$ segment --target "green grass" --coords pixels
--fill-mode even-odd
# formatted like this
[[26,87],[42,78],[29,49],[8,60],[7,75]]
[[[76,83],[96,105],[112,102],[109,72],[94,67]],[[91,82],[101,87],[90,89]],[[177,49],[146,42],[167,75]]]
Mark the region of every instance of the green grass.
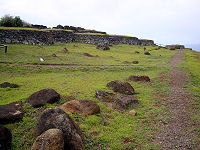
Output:
[[[71,43],[67,44],[56,44],[52,46],[35,46],[31,45],[13,44],[8,44],[8,51],[6,54],[2,49],[0,52],[0,62],[8,63],[27,64],[64,64],[87,65],[110,65],[108,66],[117,65],[130,65],[135,66],[131,62],[135,60],[139,61],[139,65],[165,65],[170,58],[174,55],[175,51],[171,51],[164,49],[155,50],[157,47],[149,46],[144,46],[149,50],[151,54],[150,56],[144,55],[144,47],[140,46],[129,45],[121,44],[111,46],[111,50],[105,51],[98,49],[97,50],[95,45],[75,43]],[[96,57],[88,57],[83,55],[82,53],[88,53]],[[69,53],[63,53],[63,48],[66,47],[69,51]],[[39,57],[44,58],[45,62],[40,62]],[[124,60],[130,62],[130,64],[123,64]],[[135,51],[139,51],[141,54],[135,54]],[[53,57],[52,54],[56,54],[57,57]]]
[[[159,129],[156,124],[161,121],[166,121],[168,118],[159,118],[161,113],[165,110],[165,106],[160,102],[165,100],[164,96],[168,95],[169,87],[168,77],[164,78],[159,77],[169,71],[168,60],[176,53],[173,51],[168,51],[163,49],[157,50],[152,50],[157,47],[146,47],[151,50],[152,56],[146,56],[141,52],[144,52],[144,47],[127,45],[113,45],[110,51],[97,50],[94,45],[75,43],[70,44],[56,44],[52,46],[43,46],[43,47],[27,45],[8,45],[9,49],[7,54],[0,52],[0,58],[1,62],[5,62],[21,64],[28,64],[41,63],[37,60],[42,56],[47,62],[44,63],[59,64],[65,63],[91,65],[121,65],[123,61],[139,60],[141,67],[131,68],[58,68],[35,67],[0,65],[0,83],[7,82],[18,84],[20,87],[16,89],[6,88],[0,88],[0,105],[2,105],[21,100],[24,102],[32,93],[45,88],[52,88],[62,95],[69,95],[79,99],[93,100],[101,107],[101,114],[84,117],[83,116],[69,113],[75,121],[81,128],[86,137],[85,149],[109,149],[113,150],[122,149],[159,149],[159,146],[151,143],[153,137]],[[94,95],[96,89],[113,92],[107,88],[106,84],[113,80],[118,80],[125,81],[130,75],[147,75],[151,78],[151,83],[133,82],[128,82],[134,87],[136,94],[135,95],[139,100],[139,104],[133,105],[130,109],[122,111],[118,111],[105,106],[102,102],[97,100]],[[25,116],[22,121],[11,124],[5,126],[12,130],[13,137],[12,150],[30,149],[36,137],[35,130],[34,130],[36,118],[44,108],[52,108],[57,107],[62,103],[68,101],[68,99],[63,99],[58,103],[52,104],[48,104],[40,108],[36,109],[27,104],[24,105]],[[85,52],[95,55],[99,55],[100,59],[92,58],[88,58],[79,54]],[[127,113],[132,109],[136,109],[137,116],[131,116]],[[71,53],[61,53],[64,47],[68,48]],[[61,59],[50,57],[53,52]],[[102,117],[104,117],[105,125],[100,124]],[[135,50],[140,51],[140,54],[134,54]],[[119,58],[120,62],[112,61]],[[162,57],[159,56],[161,53]],[[162,94],[163,96],[158,96]]]
[[[187,48],[185,58],[185,62],[181,64],[181,67],[185,70],[187,71],[187,75],[188,81],[184,87],[186,88],[188,93],[192,93],[192,98],[188,99],[189,102],[192,106],[189,111],[190,111],[190,115],[192,120],[198,124],[200,123],[200,85],[200,53],[198,52],[192,51],[188,49]],[[200,130],[199,126],[195,125],[194,124],[193,129],[196,133],[197,136],[195,136],[193,137],[193,141],[196,143],[198,143],[200,138]],[[199,149],[200,147],[200,146],[196,146],[198,147],[194,147],[194,149]]]

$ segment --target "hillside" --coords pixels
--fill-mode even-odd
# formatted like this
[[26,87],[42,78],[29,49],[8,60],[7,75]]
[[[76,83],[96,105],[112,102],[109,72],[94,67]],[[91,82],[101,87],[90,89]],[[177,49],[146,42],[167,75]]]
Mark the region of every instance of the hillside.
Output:
[[[0,111],[4,110],[5,105],[13,102],[22,101],[22,105],[18,111],[22,112],[21,120],[5,120],[0,114],[0,124],[8,128],[12,133],[12,142],[11,149],[15,150],[31,149],[39,133],[39,124],[38,120],[47,108],[52,108],[51,111],[59,112],[57,108],[64,108],[63,104],[70,103],[76,107],[72,112],[71,107],[65,110],[65,111],[81,129],[76,128],[75,141],[79,141],[80,149],[110,149],[114,150],[119,149],[172,149],[179,141],[170,132],[170,137],[173,141],[166,139],[159,139],[158,136],[165,137],[170,130],[163,130],[167,126],[174,126],[173,119],[179,118],[179,114],[186,116],[186,121],[181,122],[183,126],[187,124],[188,126],[182,130],[175,130],[187,133],[187,137],[177,134],[176,135],[183,136],[183,144],[178,145],[179,147],[184,146],[184,148],[198,149],[199,135],[199,96],[200,90],[199,81],[200,77],[199,66],[200,60],[199,53],[186,49],[178,49],[172,50],[152,44],[148,45],[144,45],[140,43],[136,44],[114,43],[109,43],[110,50],[97,49],[96,45],[78,41],[57,43],[54,37],[54,44],[50,45],[33,45],[9,42],[7,54],[2,48],[0,52],[0,84],[6,82],[20,86],[15,88],[9,87],[4,88],[1,84],[0,93]],[[46,102],[35,107],[29,100],[32,94],[43,89],[54,89],[61,97],[55,101]],[[169,107],[174,100],[169,98],[182,93],[172,90],[176,84],[187,96],[177,100],[180,104],[179,113],[171,111],[177,108]],[[110,82],[117,80],[123,82],[122,91],[114,88],[110,88]],[[79,106],[81,101],[85,100],[90,101],[92,106],[88,108],[88,105]],[[96,92],[96,90],[104,91],[107,95],[104,97]],[[11,33],[9,29],[0,29],[0,32],[7,32]],[[184,79],[174,83],[174,75],[177,81],[184,75]],[[63,119],[53,118],[52,123]],[[178,68],[181,75],[176,77]],[[122,41],[131,38],[124,36]],[[140,79],[134,80],[137,76],[143,76]],[[51,119],[51,114],[44,118]],[[22,31],[13,30],[15,34]],[[59,127],[64,133],[68,131]],[[106,35],[90,35],[89,37]],[[123,90],[125,84],[128,89]],[[65,149],[66,147],[66,140],[64,139]],[[93,112],[91,112],[93,108],[97,109]],[[127,94],[127,90],[132,93]],[[166,131],[163,135],[161,131]],[[128,99],[121,100],[124,97]],[[166,143],[170,141],[171,145]],[[28,32],[33,33],[29,29]],[[140,39],[134,38],[136,41]],[[74,111],[78,108],[78,112]],[[57,33],[61,32],[56,30]]]

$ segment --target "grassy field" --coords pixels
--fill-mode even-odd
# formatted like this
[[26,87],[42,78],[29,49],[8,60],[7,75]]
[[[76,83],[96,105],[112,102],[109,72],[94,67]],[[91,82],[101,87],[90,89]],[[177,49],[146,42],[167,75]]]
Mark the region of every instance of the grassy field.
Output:
[[[121,44],[111,46],[111,50],[105,51],[97,49],[95,45],[75,43],[70,43],[68,44],[56,44],[52,46],[42,46],[24,45],[20,45],[8,44],[8,53],[4,53],[4,50],[0,51],[0,62],[8,63],[27,64],[64,64],[87,65],[130,65],[134,66],[133,61],[138,60],[140,65],[165,65],[171,56],[176,52],[161,48],[160,50],[155,50],[158,46],[146,46],[147,50],[152,54],[150,55],[144,55],[144,47],[140,46],[129,45]],[[95,57],[88,57],[83,55],[83,53],[88,53]],[[62,49],[67,48],[69,51],[69,53],[64,53]],[[130,64],[123,64],[124,60],[130,62]],[[40,56],[46,61],[40,62]],[[135,51],[141,52],[139,54],[135,54]],[[57,57],[53,57],[52,54],[56,54]]]
[[[8,53],[6,54],[0,50],[0,62],[14,63],[19,64],[40,64],[39,57],[44,58],[46,64],[66,64],[89,65],[135,65],[133,64],[123,64],[122,61],[129,61],[138,60],[140,67],[130,68],[64,68],[57,67],[55,68],[18,66],[0,65],[0,83],[7,82],[18,84],[20,87],[16,89],[6,88],[0,88],[0,105],[2,105],[21,100],[24,101],[33,93],[44,88],[52,88],[62,95],[72,96],[78,99],[94,100],[101,107],[101,114],[84,117],[80,115],[72,114],[68,112],[80,127],[86,136],[85,149],[109,149],[113,150],[130,149],[159,149],[159,145],[152,144],[152,138],[160,128],[156,125],[159,121],[165,123],[167,119],[159,116],[166,109],[164,104],[159,102],[164,100],[169,91],[169,80],[167,74],[169,70],[168,61],[176,52],[165,49],[153,50],[158,47],[146,47],[153,54],[149,56],[144,55],[144,47],[125,45],[113,45],[110,51],[97,50],[94,45],[75,43],[70,44],[56,44],[52,46],[43,46],[43,47],[27,45],[8,45]],[[128,110],[120,111],[105,106],[102,102],[97,100],[94,95],[96,89],[113,92],[106,88],[106,84],[110,81],[115,80],[125,81],[131,75],[148,75],[152,81],[148,83],[138,82],[130,82],[136,92],[135,96],[139,99],[139,103]],[[48,104],[40,108],[36,109],[27,104],[24,105],[25,116],[22,121],[11,124],[5,126],[12,130],[13,138],[12,149],[17,150],[30,149],[36,137],[35,130],[35,123],[37,115],[45,108],[52,108],[57,107],[70,99],[64,98],[55,104]],[[132,109],[136,109],[137,116],[131,116],[127,113]],[[88,53],[95,56],[97,55],[100,57],[87,57],[80,54],[83,53]],[[69,53],[63,53],[62,51],[65,46],[69,51]],[[103,116],[105,119],[105,125],[100,124]],[[59,57],[51,57],[54,52]],[[139,51],[141,54],[135,54],[135,51]]]
[[[200,86],[200,53],[195,51],[187,50],[186,52],[185,59],[185,63],[181,64],[182,68],[184,68],[188,73],[188,81],[186,85],[185,86],[188,90],[188,92],[193,94],[193,98],[191,102],[193,107],[190,109],[191,115],[191,119],[195,122],[200,122]],[[196,132],[198,136],[197,138],[196,136],[196,140],[200,139],[200,128],[198,127],[194,127]]]

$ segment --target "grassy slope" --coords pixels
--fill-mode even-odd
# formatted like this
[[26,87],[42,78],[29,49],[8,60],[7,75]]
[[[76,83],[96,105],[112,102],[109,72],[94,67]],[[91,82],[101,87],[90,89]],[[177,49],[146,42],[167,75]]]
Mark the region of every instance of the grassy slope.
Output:
[[[188,73],[188,83],[184,86],[191,91],[188,92],[191,92],[193,95],[194,96],[192,102],[191,100],[193,106],[190,111],[191,111],[191,119],[195,121],[194,122],[200,123],[200,88],[200,53],[195,51],[187,50],[186,52],[185,59],[186,61],[182,65],[183,68],[187,69]],[[195,127],[195,132],[196,130],[198,137],[195,139],[199,141],[200,137],[200,129],[199,127]]]
[[[24,101],[28,96],[34,92],[44,88],[52,88],[62,95],[70,95],[75,97],[78,99],[89,99],[98,103],[101,108],[101,114],[89,116],[84,118],[80,115],[70,114],[80,126],[82,130],[86,135],[86,149],[124,149],[129,148],[142,149],[159,148],[155,145],[149,144],[153,135],[159,130],[155,124],[159,121],[163,121],[163,119],[159,118],[159,114],[163,111],[164,107],[159,102],[164,100],[164,96],[167,95],[168,90],[168,77],[159,78],[160,74],[167,72],[170,69],[166,63],[174,54],[176,52],[162,49],[153,51],[151,56],[146,56],[142,54],[137,55],[133,53],[136,50],[143,52],[143,47],[139,47],[127,45],[114,45],[111,49],[111,51],[106,51],[96,50],[93,45],[81,44],[56,44],[55,46],[45,46],[44,52],[40,53],[41,49],[36,46],[24,45],[9,45],[10,53],[5,54],[1,51],[0,61],[1,59],[8,60],[11,62],[16,63],[21,60],[21,63],[26,63],[35,59],[40,55],[44,55],[45,56],[54,53],[62,55],[61,51],[65,46],[73,53],[87,52],[95,55],[99,55],[103,57],[107,57],[111,55],[120,59],[120,61],[136,59],[140,61],[143,65],[155,64],[155,67],[128,68],[122,69],[118,68],[112,69],[84,68],[74,69],[56,68],[52,69],[38,68],[30,68],[18,67],[0,66],[0,83],[7,81],[8,82],[15,83],[21,86],[17,89],[12,89],[8,88],[4,89],[0,89],[0,103],[1,105],[20,100]],[[134,117],[128,115],[129,110],[127,110],[120,112],[104,106],[102,102],[98,101],[94,96],[94,90],[99,89],[109,91],[106,87],[106,85],[109,81],[116,80],[120,80],[124,81],[129,75],[148,75],[151,79],[151,83],[142,83],[130,82],[138,94],[134,95],[139,99],[140,104],[132,107],[137,111],[138,115]],[[29,149],[32,145],[36,137],[34,129],[36,118],[43,108],[52,107],[56,107],[61,103],[63,103],[69,99],[62,99],[58,104],[46,105],[42,108],[36,109],[27,104],[24,107],[25,116],[21,122],[5,125],[11,129],[12,129],[13,137],[13,149]],[[79,54],[73,57],[79,64],[82,60],[83,64],[113,65],[110,59],[106,62],[100,62],[95,59],[90,62],[88,57],[82,59]],[[100,123],[102,117],[105,117],[106,126],[104,126]],[[162,67],[156,66],[161,63],[165,64]],[[22,59],[14,60],[18,56]],[[58,63],[56,60],[51,63]],[[156,57],[162,54],[162,57]],[[94,135],[95,131],[98,135]],[[73,46],[78,45],[78,48]]]
[[[125,61],[131,62],[135,60],[139,60],[139,65],[165,65],[171,55],[168,55],[169,51],[165,49],[160,49],[159,51],[155,50],[158,47],[146,46],[147,50],[149,50],[152,55],[150,56],[144,55],[144,47],[140,46],[129,45],[121,44],[117,45],[113,45],[109,51],[105,51],[96,49],[95,45],[75,43],[68,44],[56,44],[52,46],[46,46],[40,47],[42,46],[24,45],[16,45],[12,44],[8,45],[8,53],[4,54],[3,49],[0,53],[0,62],[15,63],[22,64],[66,64],[89,65],[128,65],[122,63]],[[88,53],[94,56],[98,55],[100,57],[88,57],[83,55],[82,53]],[[69,53],[62,53],[65,46],[69,51]],[[40,62],[39,57],[44,58],[45,62]],[[135,51],[139,51],[141,54],[135,54]],[[57,57],[53,57],[52,54],[56,54]],[[130,65],[135,65],[131,63]]]

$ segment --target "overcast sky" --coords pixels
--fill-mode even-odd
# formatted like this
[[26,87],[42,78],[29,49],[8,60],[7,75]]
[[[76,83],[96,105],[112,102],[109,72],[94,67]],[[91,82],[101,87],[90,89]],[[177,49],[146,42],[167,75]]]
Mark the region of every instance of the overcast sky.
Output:
[[160,44],[200,44],[200,0],[0,0],[0,15],[1,17],[7,14],[14,16],[20,16],[21,19],[33,24],[40,24],[52,27],[59,24],[64,25],[80,26],[89,29],[94,29],[102,31],[105,31],[110,34],[128,35],[140,38],[151,39]]

